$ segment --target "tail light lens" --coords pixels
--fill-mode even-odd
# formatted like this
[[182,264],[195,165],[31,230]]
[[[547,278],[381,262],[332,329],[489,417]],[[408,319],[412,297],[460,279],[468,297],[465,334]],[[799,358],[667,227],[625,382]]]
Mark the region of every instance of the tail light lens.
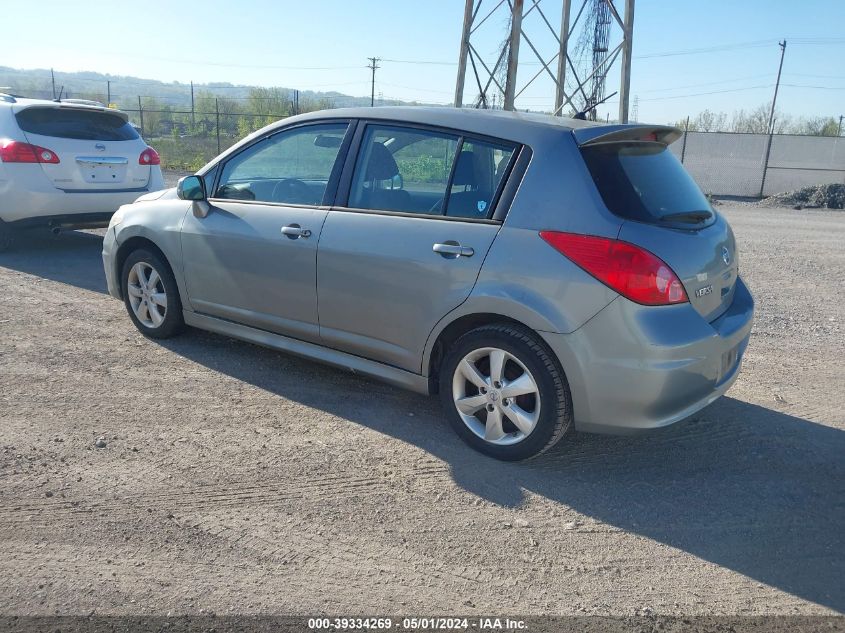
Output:
[[160,157],[158,153],[151,147],[147,147],[139,156],[139,165],[160,165]]
[[552,231],[541,231],[540,236],[550,245],[600,281],[628,299],[643,305],[667,305],[687,302],[688,298],[680,280],[667,264],[650,252],[627,242],[600,237]]
[[7,163],[37,163],[58,164],[60,161],[57,155],[53,151],[40,146],[11,140],[2,140],[0,143],[0,161]]

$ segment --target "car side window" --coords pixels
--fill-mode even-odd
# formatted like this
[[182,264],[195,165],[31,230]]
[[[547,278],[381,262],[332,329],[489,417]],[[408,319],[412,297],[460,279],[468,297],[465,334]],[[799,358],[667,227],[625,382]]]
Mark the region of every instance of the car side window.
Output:
[[441,214],[448,192],[448,185],[460,137],[443,132],[379,125],[369,125],[364,136],[353,176],[348,206],[355,208],[429,214]]
[[458,155],[446,208],[446,216],[482,219],[489,217],[492,204],[500,184],[514,153],[514,147],[473,140],[465,139]]
[[213,198],[308,205],[322,205],[325,194],[348,124],[344,122],[322,124],[300,127],[280,132],[261,140],[228,160],[223,167]]

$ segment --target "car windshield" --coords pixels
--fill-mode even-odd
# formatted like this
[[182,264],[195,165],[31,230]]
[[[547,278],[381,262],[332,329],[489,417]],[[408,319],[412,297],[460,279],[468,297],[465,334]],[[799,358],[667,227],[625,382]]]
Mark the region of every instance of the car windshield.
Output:
[[582,154],[602,198],[609,210],[622,218],[649,223],[659,223],[666,221],[688,224],[697,224],[712,218],[711,206],[695,182],[665,145],[658,143],[647,143],[637,142],[589,146],[582,148]]
[[139,135],[132,125],[117,114],[99,111],[51,107],[37,107],[23,110],[16,115],[17,122],[22,130],[27,133],[60,138],[82,140],[122,141],[139,139]]

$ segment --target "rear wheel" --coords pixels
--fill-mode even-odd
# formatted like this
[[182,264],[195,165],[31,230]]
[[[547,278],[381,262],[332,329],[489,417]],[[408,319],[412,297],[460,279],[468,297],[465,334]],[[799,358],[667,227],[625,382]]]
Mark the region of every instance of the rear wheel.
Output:
[[158,254],[141,248],[133,252],[129,255],[123,265],[121,278],[125,304],[130,317],[138,329],[146,336],[162,339],[172,337],[184,328],[181,303],[175,279],[169,266]]
[[521,327],[504,324],[480,327],[465,334],[453,344],[441,367],[440,380],[441,401],[452,426],[459,436],[474,448],[495,458],[510,461],[527,459],[546,451],[559,441],[572,426],[572,410],[570,393],[563,373],[552,353],[535,333]]

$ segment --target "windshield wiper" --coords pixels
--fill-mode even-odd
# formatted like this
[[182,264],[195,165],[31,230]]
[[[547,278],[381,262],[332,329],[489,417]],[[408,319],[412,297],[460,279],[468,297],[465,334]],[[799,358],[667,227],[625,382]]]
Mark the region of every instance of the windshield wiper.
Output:
[[690,223],[693,224],[701,223],[713,217],[713,212],[706,210],[699,211],[691,211],[675,213],[662,216],[659,221],[664,222]]

